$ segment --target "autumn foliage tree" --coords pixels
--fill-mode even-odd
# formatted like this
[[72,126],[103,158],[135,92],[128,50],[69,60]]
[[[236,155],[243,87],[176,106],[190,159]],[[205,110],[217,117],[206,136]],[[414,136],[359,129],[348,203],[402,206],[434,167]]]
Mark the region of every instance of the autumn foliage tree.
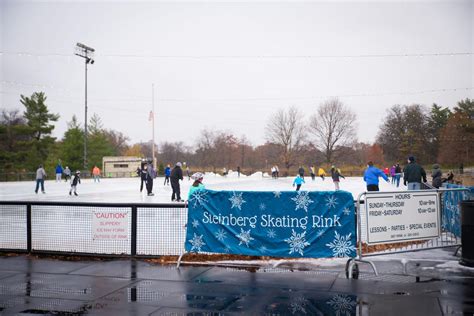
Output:
[[460,101],[454,109],[454,113],[450,116],[445,127],[442,131],[440,138],[441,144],[439,151],[439,162],[449,164],[472,163],[474,160],[473,150],[474,152],[474,100],[465,99],[465,100]]

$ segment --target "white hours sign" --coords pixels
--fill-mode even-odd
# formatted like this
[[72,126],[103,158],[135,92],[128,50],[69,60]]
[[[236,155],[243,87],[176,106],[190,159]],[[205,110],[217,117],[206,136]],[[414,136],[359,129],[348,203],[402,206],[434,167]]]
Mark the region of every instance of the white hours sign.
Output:
[[418,192],[368,192],[366,196],[366,214],[367,244],[373,244],[388,243],[404,241],[418,240],[439,237],[440,233],[440,216],[438,196],[437,192]]

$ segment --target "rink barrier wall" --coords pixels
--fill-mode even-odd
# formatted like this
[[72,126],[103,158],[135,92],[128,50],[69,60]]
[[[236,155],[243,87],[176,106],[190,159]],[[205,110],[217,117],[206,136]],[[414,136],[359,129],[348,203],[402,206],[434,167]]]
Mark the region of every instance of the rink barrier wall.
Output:
[[[37,254],[49,254],[121,257],[125,256],[142,257],[169,255],[179,255],[184,252],[185,228],[187,213],[187,205],[183,203],[110,203],[23,201],[0,201],[0,251]],[[125,230],[128,237],[124,240],[91,240],[93,226],[92,219],[92,212],[109,212],[122,211],[130,216]]]
[[[105,203],[83,202],[37,201],[0,201],[0,252],[15,252],[22,253],[114,257],[154,257],[168,255],[179,256],[185,253],[186,224],[188,216],[188,208],[186,203]],[[129,221],[126,225],[126,232],[129,237],[125,240],[92,240],[92,213],[101,211],[108,212],[113,210],[129,214]]]

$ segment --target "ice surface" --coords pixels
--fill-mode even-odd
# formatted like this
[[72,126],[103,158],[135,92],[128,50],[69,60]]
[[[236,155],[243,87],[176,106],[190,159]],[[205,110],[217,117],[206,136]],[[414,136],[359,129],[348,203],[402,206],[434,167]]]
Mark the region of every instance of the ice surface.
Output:
[[[93,202],[113,202],[148,203],[171,202],[171,185],[164,186],[164,177],[159,177],[154,180],[153,192],[156,196],[147,197],[145,188],[140,194],[140,178],[106,178],[97,183],[90,179],[83,179],[77,190],[79,196],[68,196],[70,184],[63,181],[58,183],[53,180],[45,181],[45,188],[46,194],[39,193],[35,194],[35,182],[0,182],[0,200],[33,201],[70,201]],[[294,191],[292,184],[294,177],[274,179],[267,177],[263,177],[261,171],[248,176],[237,177],[236,172],[232,172],[229,176],[225,177],[211,173],[206,173],[204,180],[206,188],[214,190],[270,191]],[[340,182],[341,189],[352,193],[355,200],[360,193],[365,191],[365,183],[361,177],[348,177]],[[305,177],[306,182],[300,190],[317,191],[334,191],[334,185],[330,177],[324,180],[317,178],[313,182],[310,177]],[[181,183],[182,199],[187,199],[188,190],[193,182],[186,177]],[[407,188],[402,186],[398,188],[382,180],[380,184],[381,191],[400,191]]]

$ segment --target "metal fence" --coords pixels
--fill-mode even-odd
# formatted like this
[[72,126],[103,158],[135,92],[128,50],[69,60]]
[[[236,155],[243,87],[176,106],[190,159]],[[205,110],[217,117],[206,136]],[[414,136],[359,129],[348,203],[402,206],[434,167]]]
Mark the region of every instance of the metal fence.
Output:
[[[461,200],[470,198],[469,188],[461,188],[437,189],[427,186],[420,191],[406,191],[412,193],[432,192],[436,194],[438,198],[438,205],[440,232],[437,237],[425,239],[402,241],[385,242],[378,244],[376,243],[369,246],[367,234],[367,211],[361,206],[367,204],[367,192],[360,194],[356,203],[357,225],[357,257],[349,260],[346,266],[346,275],[356,277],[358,273],[354,273],[353,267],[359,262],[367,263],[371,265],[376,275],[377,273],[375,266],[371,261],[363,258],[375,256],[386,255],[424,250],[457,246],[461,246],[461,236],[455,232],[460,230],[460,218],[459,205],[454,205],[457,210],[454,215],[459,218],[452,222],[452,218],[447,218],[444,200],[448,194],[455,194],[459,195]],[[383,193],[404,193],[402,192],[380,192]],[[474,196],[471,192],[471,198]]]
[[[120,256],[145,256],[178,255],[184,253],[185,227],[187,216],[187,208],[184,203],[136,204],[102,203],[39,202],[0,201],[0,251],[7,251],[37,253],[88,254]],[[124,239],[116,239],[107,240],[95,239],[93,235],[93,220],[94,212],[107,212],[110,211],[123,212],[131,215],[124,233],[128,237]]]
[[[40,253],[83,254],[121,256],[147,256],[180,255],[184,253],[184,245],[186,232],[187,212],[187,206],[183,203],[158,203],[154,204],[140,203],[82,203],[37,201],[33,202],[0,201],[0,251],[12,251],[17,252]],[[366,215],[361,206],[365,202],[359,198],[359,202],[355,200],[359,225],[357,229],[358,243],[358,259],[375,255],[396,253],[458,245],[461,239],[455,234],[442,222],[442,232],[439,237],[419,242],[397,243],[380,247],[367,247],[364,225]],[[92,235],[94,212],[111,210],[126,212],[131,215],[126,228],[127,239],[115,240],[102,240],[94,239]],[[441,212],[440,216],[442,221],[448,220],[443,214],[444,210],[442,200],[446,192],[462,191],[462,189],[439,190]],[[459,227],[459,220],[455,224]]]

